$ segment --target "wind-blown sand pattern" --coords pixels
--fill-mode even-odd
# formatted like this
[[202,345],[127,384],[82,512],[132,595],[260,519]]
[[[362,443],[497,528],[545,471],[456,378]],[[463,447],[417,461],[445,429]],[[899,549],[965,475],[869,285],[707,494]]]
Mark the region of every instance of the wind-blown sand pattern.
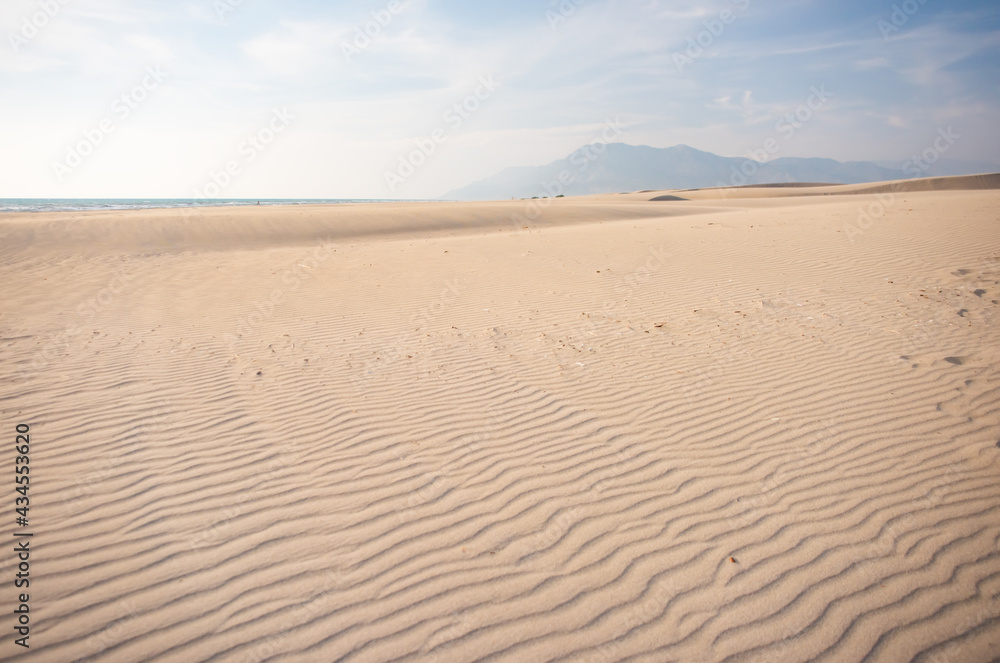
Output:
[[[0,216],[3,296],[0,354],[3,426],[30,423],[32,438],[32,660],[171,661],[989,661],[1000,657],[1000,207],[1000,192],[950,179],[932,192],[893,185],[891,201],[872,191],[829,196],[808,188],[716,191],[703,200],[650,202],[661,194],[689,198],[699,192],[663,192],[545,201],[538,219],[515,227],[509,216],[530,210],[528,201]],[[0,558],[3,579],[14,573],[10,554]],[[19,655],[8,631],[1,656]]]

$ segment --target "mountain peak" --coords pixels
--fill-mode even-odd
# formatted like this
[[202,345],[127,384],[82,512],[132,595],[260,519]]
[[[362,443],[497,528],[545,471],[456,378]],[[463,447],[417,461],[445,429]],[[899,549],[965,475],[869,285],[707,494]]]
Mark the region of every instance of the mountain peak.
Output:
[[[913,175],[871,162],[839,162],[831,159],[783,157],[762,163],[738,157],[724,157],[683,144],[662,148],[618,142],[585,145],[566,157],[543,166],[509,168],[494,176],[447,193],[442,198],[457,200],[493,200],[552,196],[561,193],[568,196],[646,190],[688,189],[774,183],[821,182],[848,184],[907,179]],[[961,164],[956,163],[950,169],[943,163],[920,176],[964,175]]]

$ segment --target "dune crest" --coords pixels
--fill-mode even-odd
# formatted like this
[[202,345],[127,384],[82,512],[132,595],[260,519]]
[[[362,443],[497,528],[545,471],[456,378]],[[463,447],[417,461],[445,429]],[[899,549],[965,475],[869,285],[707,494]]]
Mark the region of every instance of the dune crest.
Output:
[[[961,176],[934,177],[859,184],[819,184],[797,183],[771,184],[680,190],[675,191],[689,200],[796,197],[827,195],[857,195],[887,193],[903,193],[1000,189],[1000,173]],[[642,194],[651,193],[646,191],[631,195],[637,198]],[[666,196],[662,195],[658,199],[667,200]]]

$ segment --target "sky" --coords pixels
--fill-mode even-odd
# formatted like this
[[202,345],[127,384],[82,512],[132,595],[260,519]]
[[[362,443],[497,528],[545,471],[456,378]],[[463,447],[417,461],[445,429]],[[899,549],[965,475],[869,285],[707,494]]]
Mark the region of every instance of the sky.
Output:
[[746,156],[770,145],[770,155],[903,162],[933,146],[941,130],[955,137],[944,158],[1000,164],[1000,5],[996,0],[711,0],[698,2],[645,0],[343,0],[2,0],[0,12],[0,198],[158,197],[432,199],[511,166],[542,166],[606,136],[612,124],[616,142],[663,147],[681,144],[727,156]]

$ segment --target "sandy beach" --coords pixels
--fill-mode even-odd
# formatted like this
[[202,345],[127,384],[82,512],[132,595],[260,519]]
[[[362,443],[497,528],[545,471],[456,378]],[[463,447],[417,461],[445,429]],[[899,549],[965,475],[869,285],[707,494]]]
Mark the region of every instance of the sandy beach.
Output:
[[[1000,650],[1000,176],[974,176],[877,185],[646,192],[534,201],[221,208],[0,215],[0,408],[13,468],[15,425],[31,427],[31,661],[838,661],[990,661]],[[17,560],[10,552],[0,560],[3,581],[14,577]],[[0,646],[0,659],[21,654],[8,636]]]

